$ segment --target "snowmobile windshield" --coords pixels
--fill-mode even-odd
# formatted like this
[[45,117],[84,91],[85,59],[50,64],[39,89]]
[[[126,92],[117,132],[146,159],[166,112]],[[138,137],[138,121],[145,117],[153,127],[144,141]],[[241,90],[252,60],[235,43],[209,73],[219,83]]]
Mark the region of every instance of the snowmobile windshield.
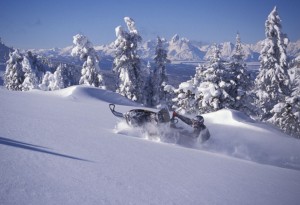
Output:
[[165,123],[170,121],[170,118],[169,111],[165,108],[161,109],[157,114],[158,122],[163,123]]

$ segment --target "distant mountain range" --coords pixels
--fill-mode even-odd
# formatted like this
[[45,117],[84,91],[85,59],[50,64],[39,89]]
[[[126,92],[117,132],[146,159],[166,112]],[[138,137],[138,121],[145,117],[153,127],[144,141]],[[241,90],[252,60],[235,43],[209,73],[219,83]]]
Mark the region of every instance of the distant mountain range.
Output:
[[[180,62],[195,62],[206,61],[210,55],[212,49],[212,45],[203,43],[198,41],[191,41],[185,38],[181,38],[176,34],[169,40],[165,40],[165,45],[168,52],[168,57],[173,63]],[[69,46],[64,48],[42,49],[31,49],[31,51],[35,53],[51,59],[57,61],[68,62],[73,61],[71,62],[77,61],[71,55],[71,51],[73,46]],[[262,46],[263,41],[260,41],[255,44],[243,44],[243,47],[245,56],[245,60],[249,62],[257,62],[259,57]],[[152,61],[155,55],[156,39],[154,40],[150,40],[143,42],[140,48],[140,57],[146,60]],[[103,60],[107,60],[111,61],[114,55],[114,51],[113,42],[107,45],[103,45],[95,46],[95,50],[99,53],[99,55]],[[230,59],[234,51],[234,44],[230,42],[224,42],[219,45],[223,59],[226,60]],[[288,46],[287,53],[290,57],[296,57],[300,55],[300,40],[294,42],[290,42]],[[8,53],[13,49],[6,47],[0,40],[0,62],[5,62],[8,57]]]
[[9,56],[9,54],[12,50],[13,52],[13,49],[5,45],[1,40],[1,37],[0,39],[0,63],[4,63],[8,60]]

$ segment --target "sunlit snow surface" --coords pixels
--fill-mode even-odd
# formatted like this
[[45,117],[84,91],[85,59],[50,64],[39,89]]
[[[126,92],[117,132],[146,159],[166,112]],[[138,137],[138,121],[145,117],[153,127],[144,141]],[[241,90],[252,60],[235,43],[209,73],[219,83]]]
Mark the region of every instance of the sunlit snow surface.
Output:
[[300,188],[300,141],[282,134],[279,130],[269,125],[255,122],[239,112],[230,110],[221,110],[217,112],[203,115],[207,126],[211,134],[211,139],[204,144],[185,138],[169,130],[167,125],[161,129],[165,132],[163,136],[146,134],[142,129],[128,127],[124,122],[112,115],[108,107],[108,103],[115,103],[117,111],[124,112],[141,106],[126,99],[112,92],[90,87],[75,86],[63,90],[50,92],[35,91],[25,92],[14,92],[0,89],[0,199],[1,204],[196,204],[298,204],[300,200],[299,192]]

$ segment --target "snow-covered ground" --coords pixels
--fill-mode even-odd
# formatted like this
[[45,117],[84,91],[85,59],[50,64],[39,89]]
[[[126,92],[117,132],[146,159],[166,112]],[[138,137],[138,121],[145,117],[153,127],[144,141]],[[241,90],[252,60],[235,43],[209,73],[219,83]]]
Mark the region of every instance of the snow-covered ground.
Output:
[[269,125],[254,122],[239,112],[228,110],[223,110],[203,116],[212,136],[206,144],[168,143],[146,140],[144,134],[139,135],[139,131],[128,128],[112,115],[108,107],[108,103],[116,103],[118,110],[124,112],[140,106],[112,92],[90,87],[75,86],[63,90],[46,92],[36,90],[27,92],[14,92],[0,88],[0,204],[8,205],[13,204],[65,204],[176,204],[180,205],[199,204],[284,204],[295,205],[300,203],[300,140],[289,137]]

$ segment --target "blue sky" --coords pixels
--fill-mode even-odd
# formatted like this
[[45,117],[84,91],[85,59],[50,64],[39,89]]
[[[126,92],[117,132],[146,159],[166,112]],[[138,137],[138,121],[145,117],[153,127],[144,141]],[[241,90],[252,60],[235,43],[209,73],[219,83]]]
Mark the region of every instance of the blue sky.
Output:
[[136,26],[144,40],[153,39],[158,35],[169,39],[176,33],[191,40],[196,40],[211,43],[218,43],[226,41],[234,42],[237,30],[240,34],[243,42],[248,43],[254,43],[265,38],[264,31],[264,23],[272,9],[276,5],[281,18],[283,27],[282,31],[287,34],[291,41],[295,41],[300,39],[300,0],[199,0],[118,0],[14,0],[0,0],[0,36],[5,44],[12,47],[25,49],[32,48],[43,48],[64,47],[72,44],[72,37],[78,33],[86,35],[94,45],[106,44],[115,40],[115,27],[121,25],[127,27],[122,19],[126,16],[133,18],[136,22]]

